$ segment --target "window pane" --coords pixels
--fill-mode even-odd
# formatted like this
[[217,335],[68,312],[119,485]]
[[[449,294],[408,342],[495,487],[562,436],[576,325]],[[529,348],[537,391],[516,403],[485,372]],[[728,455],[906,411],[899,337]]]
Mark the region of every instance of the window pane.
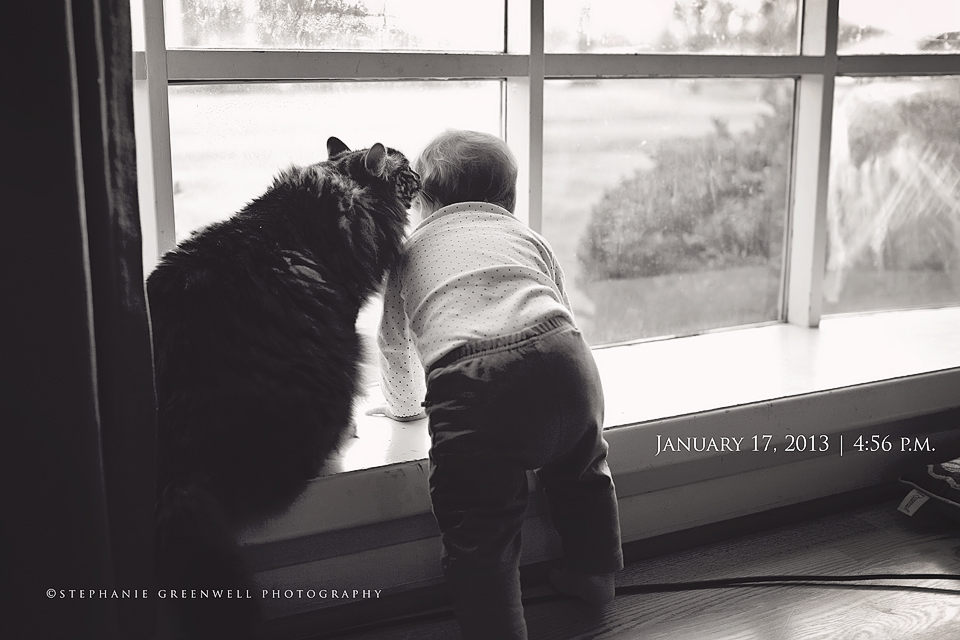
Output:
[[609,53],[668,52],[762,54],[794,54],[798,52],[798,0],[700,0],[692,1],[660,0],[549,0],[545,3],[545,50],[556,53],[586,52]]
[[368,147],[378,141],[400,150],[412,158],[429,139],[447,127],[468,128],[500,134],[500,83],[496,81],[405,82],[331,83],[171,86],[169,93],[172,162],[177,238],[182,239],[201,226],[228,217],[265,190],[277,173],[290,164],[307,164],[326,159],[325,142],[329,136],[337,136],[352,148]]
[[[195,87],[171,86],[169,96],[175,216],[178,241],[209,222],[225,219],[264,192],[278,172],[291,164],[307,164],[326,159],[325,142],[330,135],[337,136],[352,148],[366,148],[378,141],[403,151],[412,160],[421,147],[444,128],[466,128],[500,134],[500,82],[445,82],[341,83],[225,85]],[[376,343],[374,338],[381,311],[381,301],[375,298],[361,311],[357,326],[367,346],[364,368],[367,383],[377,381]]]
[[793,106],[793,81],[741,79],[657,80],[548,81],[545,91],[544,172],[544,233],[561,258],[577,316],[591,344],[700,332],[707,329],[778,319]]
[[145,51],[144,19],[143,12],[143,0],[130,0],[130,11],[131,29],[132,51]]
[[452,2],[441,0],[164,0],[167,44],[168,48],[249,48],[347,50],[419,50],[500,52],[504,50],[504,34],[505,0],[473,0],[469,2]]
[[955,0],[918,0],[887,2],[879,2],[875,0],[840,0],[839,15],[838,50],[842,54],[919,53],[955,52],[960,49],[960,4]]
[[824,313],[831,313],[960,304],[960,77],[934,78],[868,79],[841,78],[837,80],[831,153],[827,261],[824,289]]

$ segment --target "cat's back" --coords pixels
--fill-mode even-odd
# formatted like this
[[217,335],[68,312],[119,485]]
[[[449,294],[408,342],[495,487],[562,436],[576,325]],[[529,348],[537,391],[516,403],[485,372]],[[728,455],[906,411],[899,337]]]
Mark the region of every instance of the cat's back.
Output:
[[247,272],[258,259],[262,261],[267,251],[262,238],[258,238],[247,228],[256,226],[256,222],[238,213],[228,220],[212,224],[196,232],[163,256],[147,280],[147,287],[151,300],[165,299],[192,291],[207,289],[211,290]]
[[[293,242],[279,242],[254,215],[239,214],[229,220],[210,226],[182,242],[177,248],[166,254],[146,282],[153,322],[155,348],[162,354],[169,350],[187,351],[199,349],[214,359],[213,349],[232,351],[218,356],[239,359],[244,353],[253,362],[258,357],[284,357],[290,358],[310,354],[338,359],[336,353],[316,353],[325,346],[332,352],[345,348],[340,343],[355,332],[348,314],[338,312],[338,295],[329,278],[319,274],[322,269],[308,258],[309,251]],[[310,263],[316,271],[296,263]]]
[[[309,263],[306,250],[288,242],[282,245],[248,217],[239,216],[195,234],[166,255],[147,281],[153,327],[155,363],[162,439],[173,457],[202,455],[205,460],[219,460],[225,442],[232,442],[231,463],[216,471],[222,477],[239,468],[259,482],[294,482],[276,469],[280,462],[257,452],[280,449],[293,477],[307,477],[338,440],[349,419],[358,378],[359,340],[349,315],[338,312],[336,299],[318,274],[312,279],[303,275],[304,268],[291,255]],[[281,425],[285,435],[279,440],[273,431]]]
[[310,296],[319,292],[303,290],[290,281],[282,245],[275,236],[267,231],[262,218],[244,211],[225,221],[213,224],[197,232],[162,257],[158,265],[146,280],[152,314],[170,319],[179,315],[217,314],[234,316],[241,312],[252,313],[258,307],[268,306],[273,298],[297,295]]

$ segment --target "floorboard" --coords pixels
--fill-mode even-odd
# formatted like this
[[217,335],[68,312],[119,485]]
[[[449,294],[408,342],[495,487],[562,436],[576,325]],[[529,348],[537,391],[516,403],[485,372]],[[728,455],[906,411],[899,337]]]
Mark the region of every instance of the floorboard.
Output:
[[[953,590],[951,594],[892,589],[889,581],[855,589],[845,586],[767,586],[650,594],[619,595],[613,604],[599,611],[591,611],[566,598],[525,605],[530,640],[570,640],[579,638],[673,640],[960,640],[960,580],[926,580],[904,583],[916,587]],[[855,575],[886,573],[931,573],[960,575],[960,526],[926,507],[911,518],[896,511],[897,501],[885,502],[751,535],[631,563],[618,576],[618,586],[770,575]],[[425,640],[457,638],[456,622],[448,620],[414,625],[397,625],[373,632],[340,636],[357,640]],[[546,597],[552,593],[548,586],[524,589],[525,597]]]

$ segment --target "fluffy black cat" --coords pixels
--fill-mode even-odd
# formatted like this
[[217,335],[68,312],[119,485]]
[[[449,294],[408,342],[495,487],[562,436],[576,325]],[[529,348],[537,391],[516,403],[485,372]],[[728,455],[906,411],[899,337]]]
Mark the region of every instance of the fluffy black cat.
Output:
[[[352,411],[359,384],[360,339],[355,328],[358,311],[399,256],[410,205],[421,184],[404,155],[378,143],[367,150],[351,151],[336,137],[327,141],[328,161],[284,171],[265,193],[228,220],[205,228],[165,255],[147,281],[153,335],[158,405],[157,569],[159,586],[164,589],[234,589],[255,592],[238,554],[235,535],[237,525],[262,518],[287,507],[334,452],[352,423]],[[242,638],[256,636],[259,617],[256,599],[178,599],[175,624],[189,638]]]

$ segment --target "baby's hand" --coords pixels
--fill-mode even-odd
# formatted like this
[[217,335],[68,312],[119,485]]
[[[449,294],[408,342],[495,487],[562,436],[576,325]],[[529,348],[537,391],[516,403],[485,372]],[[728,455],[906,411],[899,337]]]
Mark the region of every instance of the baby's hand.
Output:
[[383,416],[399,422],[407,422],[416,421],[425,418],[427,415],[423,412],[413,416],[401,417],[396,416],[392,413],[387,405],[379,405],[365,411],[365,415],[372,416]]

